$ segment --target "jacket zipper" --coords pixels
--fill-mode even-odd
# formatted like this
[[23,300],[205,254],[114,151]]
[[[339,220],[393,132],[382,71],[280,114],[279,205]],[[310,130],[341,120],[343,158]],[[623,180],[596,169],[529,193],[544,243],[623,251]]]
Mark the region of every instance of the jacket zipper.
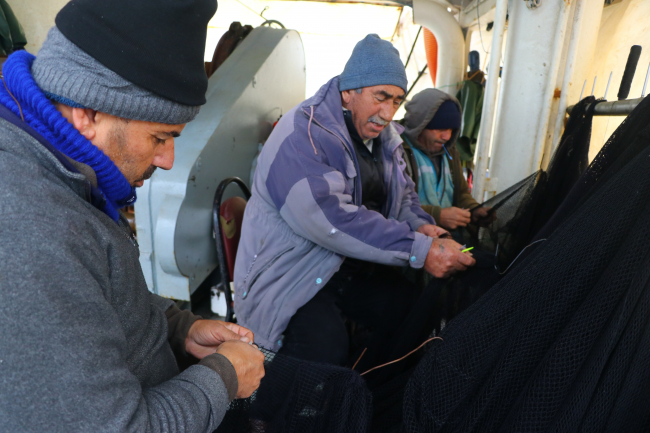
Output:
[[[355,156],[351,152],[344,140],[332,131],[320,124],[314,117],[312,122],[337,138],[341,142],[343,146],[355,165],[355,169],[357,172],[355,183],[354,200],[356,205],[358,206],[362,205],[358,199],[358,192],[360,189],[360,168],[357,160]],[[302,111],[306,116],[310,116],[304,111],[303,107]]]

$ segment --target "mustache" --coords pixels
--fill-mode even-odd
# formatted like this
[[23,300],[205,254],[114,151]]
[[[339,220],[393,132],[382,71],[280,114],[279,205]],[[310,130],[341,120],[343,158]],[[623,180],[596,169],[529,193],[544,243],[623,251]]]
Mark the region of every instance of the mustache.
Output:
[[383,119],[377,115],[372,115],[368,120],[368,122],[372,122],[382,126],[385,126],[390,122]]
[[140,178],[135,181],[138,182],[146,180],[150,178],[152,178],[151,177],[157,168],[156,166],[152,165],[143,173],[143,174]]

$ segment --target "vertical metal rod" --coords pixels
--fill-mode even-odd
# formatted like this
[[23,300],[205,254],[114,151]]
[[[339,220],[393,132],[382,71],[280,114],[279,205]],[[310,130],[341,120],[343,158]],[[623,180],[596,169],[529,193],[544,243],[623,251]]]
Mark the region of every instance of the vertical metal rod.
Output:
[[428,64],[425,64],[425,65],[416,78],[404,96],[404,97],[400,103],[400,107],[406,100],[406,99],[413,89],[421,77],[425,72],[428,67]]
[[422,30],[422,26],[420,26],[417,33],[413,43],[412,47],[408,56],[404,67],[406,68],[408,66],[410,59],[412,55],[417,42],[420,34]]
[[552,57],[547,78],[542,108],[539,119],[532,162],[530,166],[529,173],[533,173],[540,169],[544,160],[544,156],[547,147],[549,127],[555,92],[560,66],[567,28],[568,20],[573,3],[569,2],[560,2],[560,8],[553,48]]
[[494,22],[492,43],[489,55],[490,72],[488,73],[482,111],[481,127],[479,131],[479,135],[477,145],[476,165],[475,170],[473,196],[479,202],[483,202],[487,170],[490,153],[490,144],[493,131],[493,127],[497,106],[497,94],[499,74],[508,5],[508,0],[497,0]]
[[642,98],[645,97],[646,87],[648,82],[648,78],[650,74],[650,64],[649,64],[645,79],[644,85],[643,87],[641,96]]
[[586,84],[586,80],[587,82],[586,78],[583,83],[582,89],[580,95],[579,100],[577,101],[581,101],[582,99],[582,98]]
[[577,0],[575,3],[575,8],[570,26],[569,47],[566,57],[566,64],[563,77],[558,112],[556,116],[552,140],[551,141],[551,155],[558,145],[561,138],[561,132],[565,122],[566,115],[565,113],[567,105],[569,90],[572,85],[571,81],[574,74],[577,61],[579,36],[583,27],[585,11],[587,7],[587,0]]
[[610,73],[606,88],[605,93],[603,99],[606,100],[607,100],[607,94],[609,89],[612,76],[613,71],[610,71]]
[[399,28],[399,26],[402,14],[403,14],[404,6],[403,6],[399,8],[401,9],[400,10],[396,25],[393,33],[390,40],[391,44],[393,42],[395,35],[396,35]]
[[595,75],[593,84],[592,88],[591,95],[592,96],[594,95],[595,87],[597,79],[597,75],[596,77]]

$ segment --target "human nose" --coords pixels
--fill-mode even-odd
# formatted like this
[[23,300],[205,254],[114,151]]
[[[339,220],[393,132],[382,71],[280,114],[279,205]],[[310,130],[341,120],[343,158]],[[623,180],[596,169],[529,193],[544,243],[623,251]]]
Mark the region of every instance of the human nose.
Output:
[[157,147],[159,150],[154,159],[153,164],[155,166],[165,170],[170,170],[173,166],[175,156],[174,155],[174,146],[175,144],[173,139],[171,139],[170,142],[166,143],[162,146]]
[[394,108],[392,103],[382,103],[381,106],[380,110],[379,115],[383,120],[390,122],[393,118],[398,108]]
[[451,139],[452,130],[450,129],[445,129],[442,134],[442,138],[445,142]]

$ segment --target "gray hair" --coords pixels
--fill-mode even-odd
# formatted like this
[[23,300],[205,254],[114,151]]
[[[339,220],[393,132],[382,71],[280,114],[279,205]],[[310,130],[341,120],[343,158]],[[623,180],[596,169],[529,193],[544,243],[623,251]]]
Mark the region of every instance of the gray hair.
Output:
[[355,92],[358,94],[361,94],[363,90],[363,88],[358,88],[356,90],[355,88]]

